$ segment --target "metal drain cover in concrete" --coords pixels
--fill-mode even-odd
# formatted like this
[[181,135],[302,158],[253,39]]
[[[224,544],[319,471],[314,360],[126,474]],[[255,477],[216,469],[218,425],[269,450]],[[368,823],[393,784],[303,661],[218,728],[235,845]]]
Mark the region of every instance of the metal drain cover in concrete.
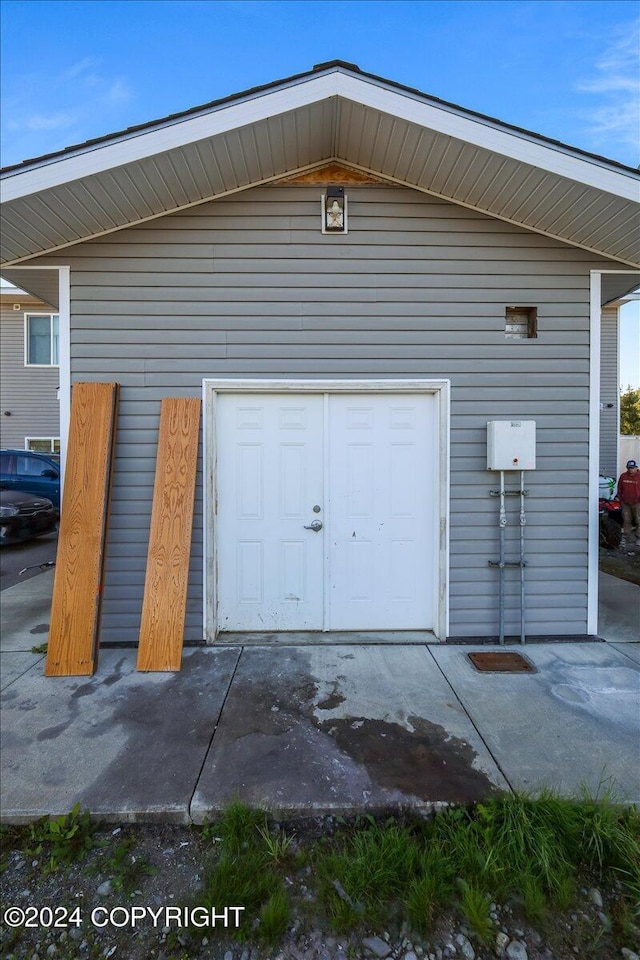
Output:
[[491,651],[487,652],[474,652],[468,653],[468,657],[477,670],[484,672],[533,673],[537,673],[537,669],[529,660],[519,653],[502,651]]

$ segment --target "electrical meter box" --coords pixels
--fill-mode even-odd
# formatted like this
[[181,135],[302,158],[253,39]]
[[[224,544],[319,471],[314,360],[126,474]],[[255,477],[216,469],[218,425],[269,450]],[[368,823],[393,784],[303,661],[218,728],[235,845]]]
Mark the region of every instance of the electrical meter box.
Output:
[[504,421],[491,421],[487,423],[487,469],[497,471],[518,471],[535,469],[535,433],[536,425],[535,421],[511,420]]

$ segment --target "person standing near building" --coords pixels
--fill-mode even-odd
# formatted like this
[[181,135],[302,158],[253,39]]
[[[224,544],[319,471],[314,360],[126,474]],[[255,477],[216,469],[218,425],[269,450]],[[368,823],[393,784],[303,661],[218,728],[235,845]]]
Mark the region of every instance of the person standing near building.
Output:
[[640,474],[636,460],[629,460],[626,465],[626,471],[619,477],[617,489],[617,499],[621,502],[623,519],[623,543],[627,540],[631,540],[633,533],[633,527],[635,526],[636,545],[640,547]]

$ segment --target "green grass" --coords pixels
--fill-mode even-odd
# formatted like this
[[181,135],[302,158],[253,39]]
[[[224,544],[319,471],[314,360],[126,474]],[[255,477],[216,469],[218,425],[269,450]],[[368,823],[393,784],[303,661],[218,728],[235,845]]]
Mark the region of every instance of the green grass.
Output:
[[333,849],[317,851],[314,873],[318,879],[321,900],[335,930],[347,930],[356,927],[361,921],[380,927],[386,924],[394,907],[406,896],[409,882],[416,877],[421,851],[408,827],[391,822],[382,825],[374,824],[355,831]]
[[237,939],[242,941],[248,938],[252,921],[257,918],[256,937],[272,945],[284,934],[289,917],[289,909],[283,877],[281,870],[291,851],[292,838],[280,831],[270,832],[264,813],[250,809],[238,801],[233,801],[217,823],[207,826],[207,837],[217,839],[204,873],[204,893],[197,896],[198,905],[219,908],[226,905],[245,907],[240,927],[234,932]]
[[258,937],[270,946],[275,946],[285,934],[289,919],[289,908],[288,899],[284,890],[281,888],[276,890],[262,906],[259,915]]
[[485,944],[490,941],[494,932],[494,928],[490,918],[491,898],[478,884],[461,879],[460,884],[460,906],[470,925],[479,940]]
[[438,910],[452,901],[453,895],[455,875],[450,859],[441,846],[431,843],[421,855],[415,877],[409,883],[406,895],[406,915],[411,928],[425,934],[431,929]]
[[[575,901],[578,880],[619,881],[627,904],[640,903],[640,815],[617,805],[609,793],[595,800],[561,798],[549,791],[536,798],[509,795],[494,798],[469,810],[451,808],[428,822],[371,824],[352,831],[336,844],[325,845],[314,857],[321,904],[334,929],[345,932],[365,924],[382,930],[394,918],[422,932],[431,928],[441,908],[456,906],[466,917],[477,938],[486,943],[494,933],[488,910],[492,901],[519,903],[529,921],[543,923],[550,910],[568,910]],[[629,928],[629,912],[621,912],[620,928]]]
[[284,831],[280,830],[275,833],[270,833],[266,826],[257,828],[264,843],[266,852],[275,865],[283,865],[289,860],[293,852],[292,847],[294,838],[286,835]]
[[100,870],[111,878],[114,889],[122,892],[127,895],[131,895],[137,887],[141,884],[144,877],[156,873],[156,869],[151,867],[146,859],[135,854],[135,838],[129,835],[108,852],[104,859],[100,864]]

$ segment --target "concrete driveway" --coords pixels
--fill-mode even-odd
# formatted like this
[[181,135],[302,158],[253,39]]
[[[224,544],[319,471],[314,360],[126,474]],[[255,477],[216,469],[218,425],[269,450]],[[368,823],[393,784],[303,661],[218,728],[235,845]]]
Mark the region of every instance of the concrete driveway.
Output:
[[404,644],[383,645],[231,646],[186,649],[181,672],[174,674],[139,674],[135,669],[135,649],[103,649],[94,677],[44,678],[42,655],[30,653],[31,646],[46,639],[51,573],[2,592],[3,620],[0,778],[2,819],[10,823],[68,811],[76,801],[104,819],[202,821],[237,796],[280,815],[407,808],[426,809],[445,803],[467,803],[502,790],[538,790],[546,785],[566,794],[598,793],[606,782],[613,784],[621,801],[640,802],[640,645],[633,643],[528,643],[523,651],[538,671],[530,674],[478,673],[467,653],[487,646]]

